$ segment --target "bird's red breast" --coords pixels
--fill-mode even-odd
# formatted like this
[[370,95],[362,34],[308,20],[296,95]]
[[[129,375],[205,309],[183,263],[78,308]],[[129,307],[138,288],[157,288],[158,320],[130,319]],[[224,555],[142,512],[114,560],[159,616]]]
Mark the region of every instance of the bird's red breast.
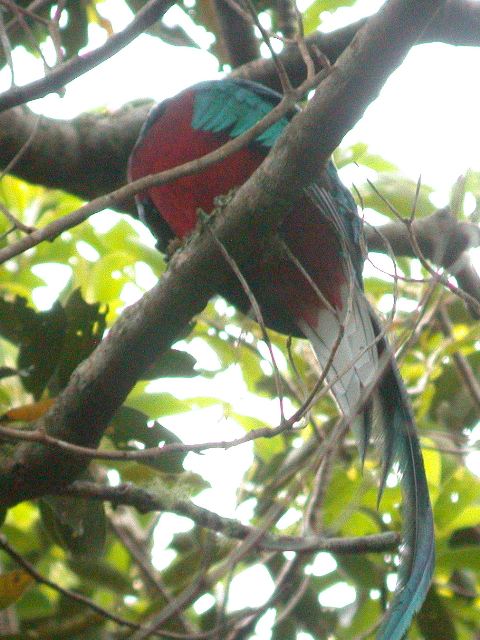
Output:
[[[340,286],[345,280],[339,243],[329,223],[322,219],[315,207],[304,194],[300,194],[291,214],[287,215],[280,232],[292,254],[296,256],[316,286],[317,292],[296,264],[286,257],[273,264],[263,264],[264,273],[259,278],[267,284],[273,294],[291,317],[302,317],[306,322],[314,323],[318,309],[325,305],[318,295],[318,288],[333,307],[342,308]],[[197,223],[197,212],[199,208],[208,213],[214,209],[214,199],[243,184],[260,165],[266,154],[259,148],[249,146],[196,173],[178,179],[167,184],[151,188],[147,196],[178,238],[183,238],[193,231]],[[186,91],[165,102],[162,112],[153,122],[135,148],[130,165],[130,178],[133,180],[169,169],[199,158],[217,149],[230,139],[228,132],[215,133],[193,128],[192,125],[195,91]]]
[[[260,150],[244,148],[198,173],[177,179],[173,182],[150,189],[149,196],[155,206],[177,236],[182,238],[192,232],[196,225],[198,207],[210,214],[214,206],[214,197],[226,194],[235,187],[242,185],[261,163],[265,156]],[[130,179],[135,180],[148,175],[160,172],[199,158],[217,149],[230,139],[227,133],[213,133],[192,128],[194,91],[186,92],[166,102],[166,108],[162,114],[152,125],[144,138],[137,146],[132,157]]]

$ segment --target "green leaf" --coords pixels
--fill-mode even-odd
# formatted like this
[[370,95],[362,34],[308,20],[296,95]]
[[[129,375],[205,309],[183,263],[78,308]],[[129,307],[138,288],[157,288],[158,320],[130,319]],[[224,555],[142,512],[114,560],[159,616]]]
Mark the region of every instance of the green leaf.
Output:
[[[432,501],[434,501],[434,495],[441,485],[442,463],[440,452],[435,450],[436,449],[423,448],[422,452],[425,468],[427,479],[431,494]],[[429,439],[422,439],[422,444],[427,444],[433,447],[435,446],[435,442]]]
[[249,391],[258,395],[271,395],[264,392],[265,386],[260,384],[262,381],[271,379],[273,384],[275,383],[273,376],[266,376],[261,366],[262,359],[259,354],[256,354],[246,348],[242,348],[239,354],[242,374],[248,390]]
[[452,548],[445,552],[439,552],[437,555],[437,567],[440,573],[446,573],[448,576],[456,570],[465,568],[470,571],[480,572],[480,553],[478,553],[478,547],[473,547],[469,545],[464,547]]
[[[271,438],[257,438],[254,443],[255,452],[262,458],[263,462],[269,462],[275,456],[285,450],[285,445],[281,438],[277,437]],[[242,415],[235,412],[229,412],[229,417],[233,419],[244,428],[247,433],[258,429],[270,428],[270,425],[255,417]]]
[[56,395],[66,385],[74,368],[91,353],[100,341],[105,329],[105,313],[100,311],[98,304],[89,305],[82,298],[80,290],[75,290],[63,309],[58,301],[49,311],[39,312],[29,306],[24,298],[16,297],[11,301],[0,296],[0,335],[19,347],[17,363],[23,386],[38,399],[48,384],[51,395]]
[[61,355],[54,377],[49,386],[52,395],[57,395],[66,385],[73,371],[94,349],[102,339],[106,325],[105,317],[106,312],[100,310],[100,304],[89,304],[83,300],[80,289],[73,292],[65,306],[65,313],[67,320],[67,326]]
[[364,143],[357,143],[346,148],[342,147],[337,149],[334,154],[334,161],[337,168],[340,169],[351,164],[359,164],[367,167],[379,172],[389,172],[397,170],[396,166],[378,155],[368,153],[368,145]]
[[93,298],[106,303],[118,299],[126,282],[131,281],[133,273],[129,276],[124,271],[126,267],[133,267],[134,259],[127,251],[115,251],[100,257],[93,266],[91,276],[89,290]]
[[456,517],[452,518],[449,524],[449,530],[459,530],[470,527],[475,527],[479,525],[480,521],[480,505],[471,505],[465,509]]
[[191,410],[191,405],[186,401],[179,400],[169,393],[161,393],[133,392],[127,399],[126,404],[127,406],[138,410],[146,414],[152,418],[158,418],[163,416],[186,412]]
[[312,3],[304,13],[302,17],[304,30],[306,35],[310,34],[312,31],[316,30],[321,23],[320,14],[325,11],[334,12],[338,7],[352,6],[356,0],[314,0]]
[[373,600],[366,593],[362,593],[357,596],[356,610],[352,620],[348,626],[348,631],[344,632],[340,628],[338,636],[338,640],[350,640],[354,638],[363,637],[367,631],[372,629],[376,621],[383,612],[381,611],[380,600]]
[[171,348],[163,354],[142,376],[142,380],[151,380],[163,377],[193,377],[198,375],[198,371],[194,369],[196,362],[195,358],[187,352]]
[[[27,621],[45,618],[54,614],[54,603],[38,588],[32,588],[34,589],[27,590],[23,596],[15,605],[15,610],[20,619]],[[21,640],[19,636],[15,636],[15,640]]]
[[[140,442],[147,448],[157,447],[161,443],[169,444],[182,442],[177,436],[157,422],[150,424],[151,420],[143,413],[133,408],[124,406],[118,410],[108,429],[107,434],[117,448],[124,450],[139,450],[131,442]],[[174,453],[172,452],[144,462],[156,469],[168,473],[183,473],[183,462],[187,454],[183,452]]]
[[441,598],[435,586],[431,586],[424,603],[417,616],[417,623],[422,633],[425,640],[456,640],[458,636],[449,611],[445,604],[445,599]]
[[[366,184],[360,187],[359,191],[365,207],[373,209],[383,214],[389,218],[397,219],[395,215],[392,211],[391,206],[403,217],[407,217],[411,215],[415,199],[417,184],[413,181],[396,174],[391,175],[387,174],[383,174],[374,181],[373,186]],[[423,185],[420,188],[417,200],[416,213],[416,217],[423,217],[434,212],[435,208],[430,200],[431,188]]]
[[339,566],[349,579],[358,585],[365,589],[379,588],[382,584],[384,577],[384,571],[376,564],[369,560],[367,556],[359,554],[348,554],[335,557]]
[[78,558],[72,558],[68,560],[68,567],[84,580],[86,584],[89,584],[95,588],[100,587],[110,589],[116,593],[127,594],[134,592],[131,578],[120,571],[101,558],[91,558],[86,556]]
[[196,409],[204,408],[216,405],[222,403],[216,398],[198,397],[190,398],[187,400],[180,400],[168,392],[158,393],[139,392],[135,391],[127,398],[126,405],[143,412],[152,418],[159,418],[163,416],[172,415],[183,413]]
[[21,377],[22,383],[26,390],[32,393],[36,399],[40,397],[56,367],[59,361],[63,346],[66,330],[66,315],[58,301],[49,311],[37,312],[27,305],[25,298],[16,297],[12,302],[0,297],[0,335],[19,347],[17,362],[18,369],[22,371]]
[[55,542],[72,553],[73,556],[96,556],[102,554],[106,535],[106,520],[102,502],[81,498],[66,498],[58,496],[48,496],[39,500],[39,508],[45,528]]
[[80,3],[74,0],[67,0],[65,7],[68,14],[68,19],[66,23],[61,29],[62,46],[65,47],[66,56],[69,58],[77,54],[88,42],[88,23],[87,10],[88,4]]
[[466,515],[462,521],[461,517],[467,509],[470,509],[472,504],[477,501],[480,494],[480,481],[476,478],[465,468],[459,467],[455,471],[443,484],[439,495],[434,506],[435,523],[439,532],[443,536],[448,535],[457,528],[456,521],[461,523],[461,527],[468,526],[469,519]]

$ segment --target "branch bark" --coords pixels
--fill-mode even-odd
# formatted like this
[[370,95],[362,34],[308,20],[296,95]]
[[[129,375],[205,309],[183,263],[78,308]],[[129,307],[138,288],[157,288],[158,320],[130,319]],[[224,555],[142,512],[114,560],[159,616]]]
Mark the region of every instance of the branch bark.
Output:
[[220,27],[221,37],[220,41],[222,46],[226,49],[225,53],[232,68],[235,68],[255,60],[260,54],[259,47],[259,43],[255,36],[253,25],[245,20],[243,17],[228,4],[227,0],[213,0],[215,8],[215,13]]
[[285,551],[292,550],[296,552],[327,551],[341,554],[379,552],[395,549],[399,542],[399,536],[392,532],[382,533],[359,537],[339,538],[312,535],[299,537],[289,536],[273,536],[258,529],[244,525],[233,519],[222,517],[215,513],[196,505],[192,502],[173,495],[156,495],[130,484],[124,484],[114,487],[83,481],[77,481],[60,491],[58,495],[75,496],[110,502],[115,506],[122,505],[134,506],[141,514],[153,511],[166,511],[187,517],[197,524],[234,539],[243,540],[251,536],[258,536],[258,541],[255,546],[259,549],[270,551]]
[[[240,268],[259,259],[262,254],[262,241],[275,231],[299,190],[308,184],[367,106],[378,93],[389,74],[399,65],[431,18],[443,3],[439,0],[390,0],[357,36],[335,65],[307,107],[289,125],[264,163],[238,191],[225,210],[213,218],[210,233],[200,233],[175,257],[162,280],[138,302],[128,308],[93,354],[78,367],[52,409],[34,425],[53,436],[87,446],[96,446],[113,415],[146,367],[166,349],[195,314],[201,311],[213,292],[227,275],[216,239],[225,246]],[[7,506],[45,493],[71,482],[86,464],[73,456],[35,444],[18,446],[13,456],[0,471],[0,505]]]
[[[44,117],[40,118],[26,107],[16,107],[0,115],[0,166],[5,167],[19,152],[26,143],[31,140],[12,169],[11,173],[25,180],[51,188],[63,189],[88,201],[110,192],[125,184],[128,157],[152,103],[145,102],[137,106],[128,105],[114,114],[84,114],[70,121],[64,121]],[[134,211],[133,200],[128,210]]]
[[[474,224],[459,221],[448,208],[439,210],[427,217],[415,220],[413,228],[420,248],[424,257],[439,267],[444,268],[456,277],[460,288],[480,303],[480,276],[467,252],[471,248],[480,246],[480,227]],[[411,243],[407,227],[401,223],[392,222],[376,229],[369,227],[365,228],[368,251],[386,252],[385,238],[396,256],[417,257],[415,250]],[[478,317],[478,311],[470,304],[470,311],[474,317]]]

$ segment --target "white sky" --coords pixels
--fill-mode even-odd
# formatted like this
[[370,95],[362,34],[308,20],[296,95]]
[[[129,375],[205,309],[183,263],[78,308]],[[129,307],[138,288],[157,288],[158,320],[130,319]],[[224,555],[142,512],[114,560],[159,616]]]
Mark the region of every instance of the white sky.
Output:
[[[441,206],[447,203],[449,190],[456,178],[468,168],[480,169],[480,128],[479,113],[480,91],[478,80],[480,65],[480,49],[433,44],[415,47],[399,70],[392,75],[378,98],[368,109],[364,117],[346,137],[347,144],[359,141],[370,143],[370,150],[397,164],[404,173],[416,180],[421,173],[423,181],[437,189],[436,204]],[[115,110],[130,100],[147,97],[160,100],[195,82],[218,76],[217,61],[210,54],[196,50],[170,47],[149,36],[142,36],[113,58],[69,85],[65,97],[49,96],[35,103],[34,108],[51,117],[70,118],[83,111],[105,107]],[[214,507],[223,515],[232,515],[235,493],[241,482],[245,461],[245,450],[235,449],[195,457],[191,467],[208,477],[215,470],[212,480],[217,486],[204,494],[200,503]],[[179,434],[188,442],[227,437],[222,410],[213,408],[196,415],[196,425],[202,424],[202,432],[191,429],[191,420],[180,419],[187,427]],[[376,0],[360,0],[354,9],[339,10],[333,18],[326,17],[322,28],[331,30],[376,10],[383,3]],[[223,386],[225,397],[244,408],[245,401],[252,402],[245,389],[239,369],[228,372],[214,384]],[[117,0],[107,0],[99,8],[112,22],[115,30],[121,29],[130,19],[130,12]],[[16,55],[17,82],[21,84],[31,79],[34,73],[43,74],[41,63],[33,65],[30,57],[19,51]],[[278,407],[267,400],[256,400],[252,408],[258,417],[271,419]],[[245,605],[243,580],[250,584],[253,577],[242,577],[237,588],[233,585],[231,591],[233,601]],[[267,575],[257,571],[254,578],[257,593],[267,593],[271,584]],[[183,520],[172,516],[165,516],[170,523],[163,531],[185,527]],[[91,30],[93,40],[97,46],[105,39],[105,33],[97,27]],[[210,394],[211,387],[201,388],[201,381],[196,381],[195,395]],[[0,90],[8,87],[8,73],[0,73]],[[162,383],[162,390],[170,390],[182,393],[178,386]],[[265,630],[258,630],[258,638],[268,637],[268,624]],[[179,14],[172,9],[168,18],[174,23]],[[169,540],[158,538],[158,549],[163,547]],[[228,430],[230,436],[239,435],[239,431],[233,427]],[[191,382],[183,394],[191,396]],[[206,36],[197,29],[194,34],[201,38]],[[164,420],[166,427],[175,419]],[[157,562],[167,561],[160,554]],[[326,605],[329,594],[323,594]],[[255,607],[257,601],[247,603]]]

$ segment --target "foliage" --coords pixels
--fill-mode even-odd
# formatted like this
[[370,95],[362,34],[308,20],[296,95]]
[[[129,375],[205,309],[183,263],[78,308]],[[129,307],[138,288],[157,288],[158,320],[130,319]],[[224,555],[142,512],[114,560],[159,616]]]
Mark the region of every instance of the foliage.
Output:
[[[351,640],[370,630],[380,616],[390,589],[389,573],[395,571],[395,555],[299,554],[294,563],[279,553],[260,554],[247,548],[234,560],[235,541],[195,524],[152,512],[144,513],[83,498],[48,497],[10,509],[0,532],[43,576],[92,600],[129,621],[139,622],[161,610],[209,568],[208,578],[182,610],[178,608],[162,629],[183,634],[251,616],[243,637],[251,637],[265,607],[235,614],[224,604],[234,580],[255,565],[274,581],[290,562],[289,582],[276,592],[271,606],[278,620],[274,638],[289,640],[304,632],[312,637]],[[465,640],[478,636],[480,572],[480,479],[471,470],[478,454],[465,455],[462,450],[475,443],[479,411],[454,358],[460,353],[478,377],[480,371],[479,328],[460,302],[437,287],[430,291],[430,278],[416,260],[399,259],[397,267],[395,311],[390,338],[398,347],[418,328],[400,366],[412,398],[423,443],[437,531],[438,559],[434,584],[410,638]],[[22,426],[10,409],[57,397],[74,368],[93,350],[127,303],[142,294],[165,268],[163,259],[144,239],[139,225],[116,213],[107,212],[0,266],[0,410],[3,424]],[[299,407],[318,376],[309,349],[301,342],[270,332],[277,373],[258,325],[218,299],[211,301],[185,337],[138,382],[104,436],[99,448],[114,451],[138,451],[164,444],[230,439],[278,424],[280,413],[276,389],[279,377],[286,414]],[[318,478],[323,443],[332,431],[337,411],[329,396],[323,396],[301,428],[270,438],[255,439],[246,449],[235,504],[220,505],[251,526],[265,527],[277,535],[299,535],[306,530],[347,538],[400,528],[402,518],[398,485],[393,477],[377,511],[378,465],[375,451],[369,452],[362,472],[351,437],[341,443],[338,457],[329,459],[328,485],[307,522],[303,519]],[[20,630],[8,637],[72,638],[126,637],[100,614],[31,579],[7,554],[1,554],[0,607],[14,604]],[[167,501],[194,499],[216,512],[216,504],[208,496],[219,496],[228,484],[229,453],[206,453],[207,465],[182,450],[146,461],[96,461],[84,479],[132,482]],[[357,185],[362,204],[383,217],[395,217],[380,193],[403,215],[409,215],[416,197],[418,217],[434,211],[427,185],[416,195],[416,185],[397,173],[388,161],[370,154],[366,145],[360,144],[337,152],[337,165],[348,168],[353,162],[365,166],[378,192],[367,184]],[[65,193],[32,186],[7,175],[0,184],[0,201],[23,222],[41,227],[77,207],[77,199]],[[393,308],[392,278],[370,268],[365,290],[375,306],[387,312]],[[65,41],[69,55],[85,43],[85,19],[94,20],[94,3],[66,3],[73,26],[74,12],[81,12],[79,25]],[[354,3],[316,1],[306,10],[307,30],[316,28],[319,13]],[[329,597],[338,586],[355,589],[351,605],[331,607]],[[463,188],[479,200],[480,175],[471,174]],[[197,2],[193,18],[208,26],[204,2]],[[452,326],[447,337],[437,315],[445,307]],[[153,548],[162,572],[157,571],[149,560]],[[7,231],[10,223],[0,215],[0,234]],[[1,458],[8,456],[11,444],[2,443]],[[57,274],[65,273],[65,285],[56,287]],[[222,478],[207,467],[217,465],[224,469]],[[392,274],[394,268],[383,260],[381,267]],[[466,193],[456,194],[460,209]]]
[[[97,12],[96,4],[101,4],[95,0],[88,0],[81,2],[74,0],[67,0],[61,4],[46,2],[34,12],[28,13],[30,0],[18,0],[14,3],[5,3],[3,20],[9,28],[9,38],[11,48],[20,45],[37,57],[43,56],[42,46],[49,40],[57,43],[56,50],[57,61],[68,59],[77,54],[88,42],[88,30],[89,24],[97,24],[110,33],[112,25]],[[5,64],[7,58],[3,49],[0,55],[0,63]],[[61,42],[61,48],[57,45]]]

